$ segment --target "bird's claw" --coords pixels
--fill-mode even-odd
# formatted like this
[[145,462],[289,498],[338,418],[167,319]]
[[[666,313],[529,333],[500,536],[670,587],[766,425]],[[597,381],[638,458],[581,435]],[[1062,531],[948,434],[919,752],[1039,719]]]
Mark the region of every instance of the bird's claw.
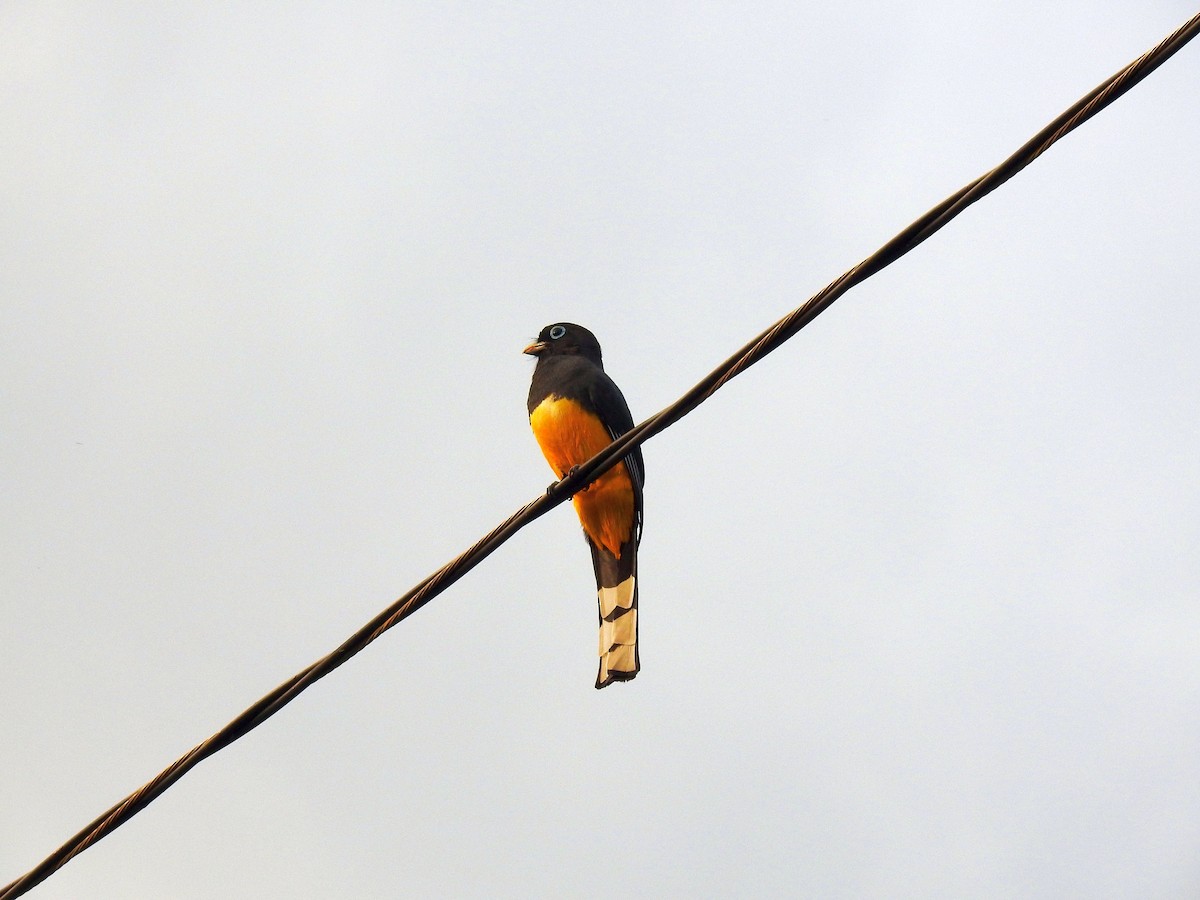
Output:
[[[547,487],[546,493],[551,494],[566,480],[572,477],[578,472],[580,467],[577,465],[572,467],[564,473],[560,479]],[[591,484],[581,488],[579,492],[590,491]]]

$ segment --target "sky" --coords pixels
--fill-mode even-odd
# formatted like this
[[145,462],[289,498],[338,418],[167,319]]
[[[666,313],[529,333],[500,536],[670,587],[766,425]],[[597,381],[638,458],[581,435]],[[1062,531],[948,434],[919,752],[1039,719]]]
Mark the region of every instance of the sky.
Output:
[[[664,407],[754,335],[869,254],[924,211],[1001,160],[1096,84],[1159,42],[1196,11],[1183,0],[877,3],[333,4],[4,3],[0,8],[0,589],[0,885],[13,879],[544,490],[553,478],[528,429],[525,402],[533,361],[519,352],[545,324],[567,320],[593,329],[638,422]],[[911,254],[848,294],[790,342],[644,448],[647,473],[639,576],[641,675],[596,692],[595,587],[587,550],[569,505],[533,522],[460,582],[32,891],[35,898],[386,897],[1195,897],[1200,886],[1200,257],[1200,45],[1194,45]]]

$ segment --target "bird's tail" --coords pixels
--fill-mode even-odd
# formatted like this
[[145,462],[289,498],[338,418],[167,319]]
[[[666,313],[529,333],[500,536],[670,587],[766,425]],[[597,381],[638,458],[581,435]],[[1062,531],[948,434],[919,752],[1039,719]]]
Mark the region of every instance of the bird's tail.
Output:
[[597,582],[599,613],[599,668],[595,688],[602,688],[616,681],[628,681],[636,676],[640,668],[637,640],[636,540],[631,540],[623,544],[621,556],[616,558],[605,548],[589,540]]

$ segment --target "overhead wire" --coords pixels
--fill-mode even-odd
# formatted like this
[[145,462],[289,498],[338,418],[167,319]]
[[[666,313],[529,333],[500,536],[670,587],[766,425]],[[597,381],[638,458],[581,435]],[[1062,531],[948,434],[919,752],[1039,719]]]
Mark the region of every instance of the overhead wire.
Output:
[[329,653],[275,688],[206,740],[194,747],[141,787],[92,821],[29,872],[0,889],[0,900],[15,900],[46,879],[70,860],[130,819],[198,764],[266,721],[319,679],[327,675],[464,576],[523,527],[551,510],[593,481],[627,453],[688,414],[728,382],[786,342],[846,292],[915,248],[967,208],[1020,172],[1056,142],[1116,100],[1170,58],[1200,32],[1200,12],[1163,41],[1096,87],[1056,118],[998,166],[958,190],[909,225],[880,248],[739,349],[672,404],[633,428],[502,522],[470,548],[417,584]]

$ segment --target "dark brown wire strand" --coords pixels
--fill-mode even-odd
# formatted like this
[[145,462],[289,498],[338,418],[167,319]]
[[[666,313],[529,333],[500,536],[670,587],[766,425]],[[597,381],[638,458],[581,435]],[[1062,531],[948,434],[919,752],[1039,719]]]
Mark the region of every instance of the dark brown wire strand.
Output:
[[267,720],[320,678],[324,677],[460,579],[523,527],[551,510],[595,479],[630,451],[688,414],[729,381],[790,339],[847,291],[901,257],[935,233],[965,209],[1013,177],[1057,141],[1116,100],[1193,39],[1200,30],[1199,13],[1161,43],[1089,92],[997,167],[957,191],[908,226],[879,249],[749,342],[670,406],[647,419],[504,521],[468,550],[426,578],[368,622],[338,648],[275,688],[219,731],[171,764],[168,768],[93,821],[33,869],[0,890],[0,900],[11,900],[28,892],[76,856],[133,817],[201,761],[219,751]]

